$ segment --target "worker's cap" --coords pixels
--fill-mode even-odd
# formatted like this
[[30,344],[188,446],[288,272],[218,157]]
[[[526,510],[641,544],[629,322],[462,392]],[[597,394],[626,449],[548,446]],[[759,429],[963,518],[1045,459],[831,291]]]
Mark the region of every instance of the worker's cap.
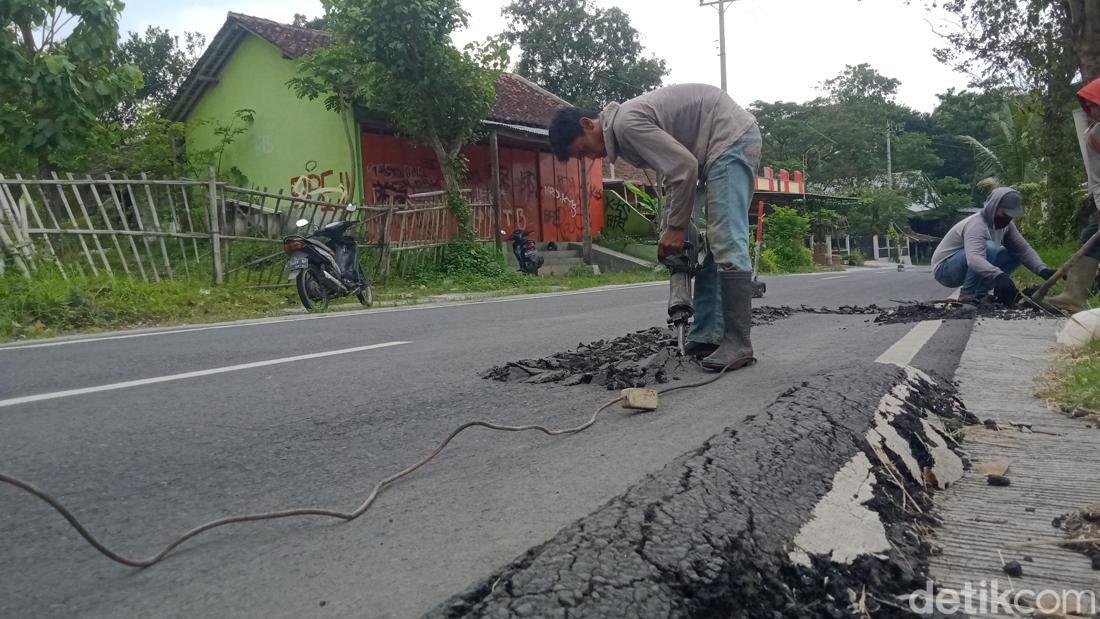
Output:
[[1024,216],[1024,211],[1021,196],[1017,191],[1012,190],[1005,193],[996,207],[1003,209],[1006,215],[1014,219],[1020,218]]

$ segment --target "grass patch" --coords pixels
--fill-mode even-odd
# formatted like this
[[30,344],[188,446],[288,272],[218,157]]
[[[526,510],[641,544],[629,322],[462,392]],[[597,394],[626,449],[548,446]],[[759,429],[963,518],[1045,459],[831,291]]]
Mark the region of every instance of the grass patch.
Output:
[[168,324],[209,322],[276,315],[298,302],[293,289],[256,289],[235,285],[213,286],[207,281],[177,280],[154,283],[123,279],[66,280],[56,274],[40,273],[31,281],[11,273],[0,279],[0,340],[47,337],[75,332]]
[[1063,411],[1072,412],[1081,409],[1092,411],[1100,411],[1100,341],[1094,340],[1080,349],[1068,352],[1053,370],[1044,377],[1044,385],[1036,395],[1057,404]]
[[[112,280],[107,278],[66,280],[59,275],[42,272],[32,281],[10,272],[0,279],[0,341],[49,337],[68,334],[153,326],[215,322],[285,315],[286,310],[302,308],[294,288],[258,289],[236,284],[213,286],[206,280],[177,280],[154,283],[124,279]],[[434,295],[458,293],[490,293],[494,296],[582,289],[606,285],[639,283],[667,279],[667,273],[641,271],[595,275],[585,268],[561,276],[535,277],[514,272],[502,266],[468,272],[462,271],[428,271],[411,278],[374,287],[378,304],[416,303]],[[358,307],[353,297],[334,300],[334,305],[351,303]]]
[[[1075,242],[1069,242],[1057,246],[1037,247],[1036,251],[1047,265],[1056,269],[1066,262],[1080,248],[1080,244]],[[1020,267],[1013,274],[1013,279],[1022,290],[1026,286],[1042,284],[1043,280],[1025,267]],[[1100,294],[1092,294],[1088,302],[1089,307],[1100,307]],[[1047,295],[1048,297],[1059,293],[1064,287],[1064,282],[1058,282]]]

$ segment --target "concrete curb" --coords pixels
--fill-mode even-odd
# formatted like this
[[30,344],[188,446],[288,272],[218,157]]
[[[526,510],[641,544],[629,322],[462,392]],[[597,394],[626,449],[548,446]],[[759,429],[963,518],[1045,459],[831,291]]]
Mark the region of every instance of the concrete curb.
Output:
[[924,586],[926,545],[915,540],[910,528],[932,504],[925,490],[929,477],[946,480],[963,465],[953,451],[942,451],[948,440],[922,417],[936,411],[960,415],[953,392],[915,370],[882,364],[868,364],[821,376],[788,391],[760,415],[710,438],[703,446],[684,455],[500,570],[434,609],[428,617],[680,617],[685,616],[768,617],[845,616],[849,611],[851,591],[862,586],[886,596],[918,590]]

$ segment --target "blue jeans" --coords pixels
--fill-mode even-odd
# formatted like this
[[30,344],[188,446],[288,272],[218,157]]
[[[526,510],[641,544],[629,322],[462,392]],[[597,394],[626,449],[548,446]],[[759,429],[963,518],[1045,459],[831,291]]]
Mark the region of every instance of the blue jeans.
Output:
[[687,339],[694,342],[716,344],[721,340],[724,332],[720,290],[719,271],[733,271],[752,272],[752,262],[749,249],[749,211],[755,187],[756,174],[760,161],[762,139],[758,126],[754,125],[716,160],[697,190],[694,207],[695,221],[706,218],[707,252],[696,278],[693,297],[694,313],[693,325]]
[[[984,278],[969,269],[967,264],[965,250],[961,249],[938,266],[934,274],[935,280],[948,288],[962,287],[960,293],[981,296],[987,293],[993,285],[993,278]],[[989,262],[1006,273],[1011,274],[1021,263],[1005,248],[996,244],[992,241],[986,241],[986,257]]]

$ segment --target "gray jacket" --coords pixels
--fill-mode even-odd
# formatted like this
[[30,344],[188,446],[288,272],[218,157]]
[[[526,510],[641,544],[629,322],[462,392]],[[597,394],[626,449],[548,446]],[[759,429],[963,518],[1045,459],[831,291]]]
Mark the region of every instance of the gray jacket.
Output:
[[932,258],[933,273],[937,273],[944,262],[961,251],[965,251],[968,270],[975,272],[986,279],[992,279],[1004,272],[987,260],[986,242],[990,241],[1005,248],[1028,269],[1037,274],[1047,267],[1042,260],[1018,230],[1014,222],[1004,228],[996,229],[993,222],[995,210],[1004,196],[1016,192],[1013,188],[1002,187],[994,190],[980,212],[970,216],[954,225],[937,247]]
[[691,221],[696,187],[700,179],[705,179],[713,162],[757,122],[755,117],[741,107],[719,88],[702,84],[684,84],[662,88],[622,103],[611,103],[600,113],[608,161],[613,164],[619,157],[636,166],[652,168],[665,177],[671,193],[669,226],[686,227]]

